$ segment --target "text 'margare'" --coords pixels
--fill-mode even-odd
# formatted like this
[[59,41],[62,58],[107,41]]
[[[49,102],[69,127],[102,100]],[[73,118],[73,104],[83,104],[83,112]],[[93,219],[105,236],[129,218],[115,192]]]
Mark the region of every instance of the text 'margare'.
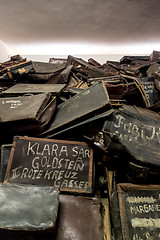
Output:
[[5,181],[12,183],[30,184],[39,185],[46,185],[53,186],[60,189],[62,191],[76,192],[83,193],[91,193],[93,184],[93,150],[84,142],[67,141],[61,140],[42,139],[38,138],[22,137],[16,136],[14,139],[7,170]]

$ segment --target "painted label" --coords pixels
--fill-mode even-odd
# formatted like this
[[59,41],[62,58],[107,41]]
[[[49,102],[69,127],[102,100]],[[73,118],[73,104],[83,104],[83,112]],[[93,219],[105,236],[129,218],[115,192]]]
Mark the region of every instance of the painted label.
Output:
[[50,185],[63,190],[65,189],[73,191],[82,191],[86,192],[91,190],[92,184],[92,167],[93,155],[92,150],[86,143],[55,140],[51,140],[30,138],[24,138],[17,138],[14,148],[12,149],[13,153],[10,158],[10,166],[8,178],[8,182],[21,183],[33,184],[42,185]]

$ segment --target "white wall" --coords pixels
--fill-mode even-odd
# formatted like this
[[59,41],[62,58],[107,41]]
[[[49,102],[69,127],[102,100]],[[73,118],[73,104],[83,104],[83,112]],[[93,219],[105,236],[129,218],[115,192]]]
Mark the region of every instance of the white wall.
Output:
[[[100,63],[102,64],[106,63],[107,60],[115,61],[119,61],[124,55],[125,54],[89,54],[91,55],[87,54],[88,55],[84,54],[82,55],[76,54],[69,54],[75,57],[81,58],[86,61],[88,61],[89,58],[93,58],[94,59]],[[67,55],[53,55],[55,54],[49,55],[28,55],[22,54],[21,56],[25,58],[27,58],[27,60],[39,61],[44,62],[49,62],[49,59],[53,57],[56,58],[66,58],[69,56]]]
[[1,63],[8,60],[9,58],[9,54],[7,48],[4,43],[0,40],[0,63]]

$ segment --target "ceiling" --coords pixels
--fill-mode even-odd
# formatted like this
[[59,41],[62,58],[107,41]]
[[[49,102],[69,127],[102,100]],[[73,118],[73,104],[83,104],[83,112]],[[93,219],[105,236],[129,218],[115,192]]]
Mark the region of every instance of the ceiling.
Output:
[[0,0],[0,40],[8,46],[10,47],[17,46],[21,44],[46,43],[60,43],[64,42],[71,43],[77,43],[102,44],[108,46],[112,45],[154,43],[158,43],[160,39],[160,33],[159,29],[160,23],[160,0],[94,0],[15,0]]

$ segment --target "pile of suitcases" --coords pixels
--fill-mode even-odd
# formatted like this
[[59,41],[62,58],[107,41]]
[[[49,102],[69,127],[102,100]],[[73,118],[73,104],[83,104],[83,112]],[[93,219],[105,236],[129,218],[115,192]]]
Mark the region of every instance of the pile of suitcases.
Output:
[[30,239],[81,240],[85,239],[106,240],[116,239],[135,240],[160,239],[160,155],[159,151],[160,135],[160,52],[154,51],[150,56],[125,56],[118,62],[108,61],[103,65],[91,58],[87,61],[76,57],[70,56],[66,59],[51,58],[49,63],[37,62],[25,59],[18,55],[14,56],[8,61],[0,64],[0,121],[1,167],[0,176],[1,180],[0,189],[1,196],[0,205],[0,239]]

